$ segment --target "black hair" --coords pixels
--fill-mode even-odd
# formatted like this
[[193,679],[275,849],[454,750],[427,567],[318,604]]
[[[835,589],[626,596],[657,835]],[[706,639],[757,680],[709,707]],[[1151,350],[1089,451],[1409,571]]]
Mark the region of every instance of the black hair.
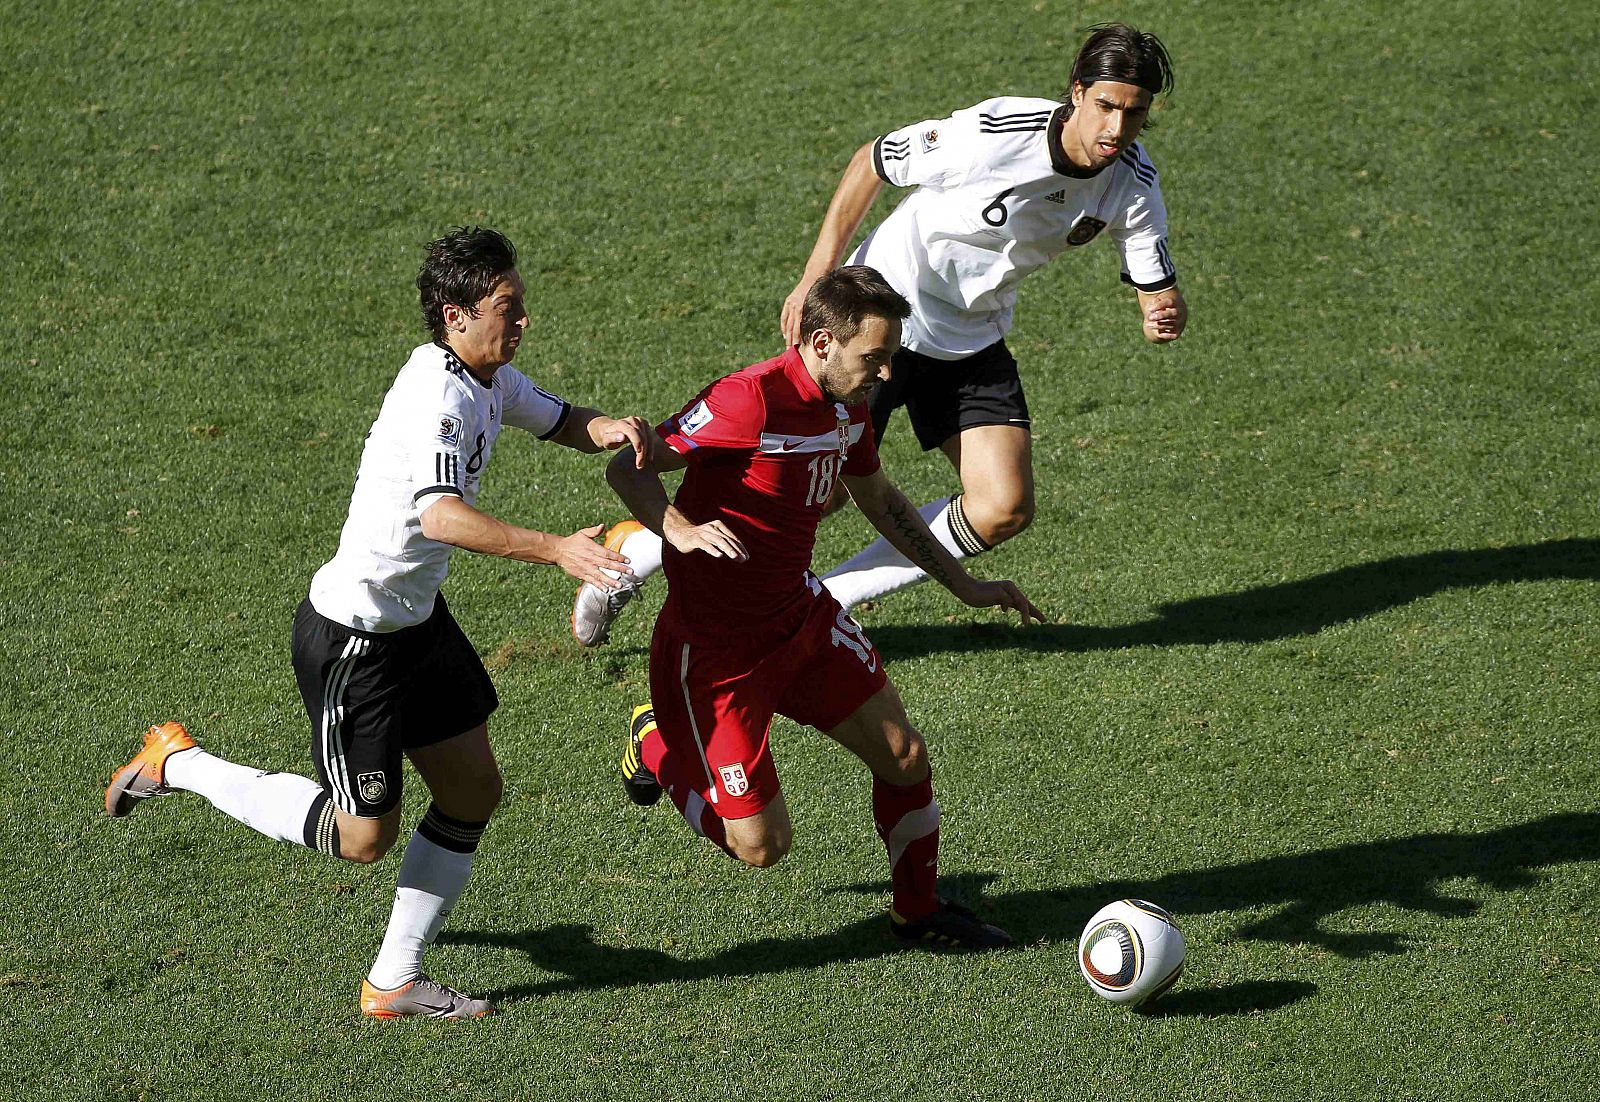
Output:
[[802,307],[800,329],[802,343],[819,329],[827,329],[840,343],[848,343],[860,332],[864,318],[873,316],[902,321],[910,315],[911,307],[907,300],[885,281],[878,271],[865,265],[852,265],[834,269],[816,280],[808,292]]
[[511,241],[495,230],[476,226],[461,226],[428,244],[423,265],[416,279],[424,325],[437,341],[444,337],[444,306],[457,305],[473,317],[477,317],[476,304],[485,297],[504,274],[517,266],[517,252]]
[[1095,25],[1074,60],[1071,78],[1063,96],[1069,116],[1073,109],[1071,101],[1073,87],[1080,84],[1086,87],[1099,80],[1131,84],[1149,91],[1152,96],[1168,94],[1175,85],[1171,62],[1165,47],[1154,34],[1145,33],[1126,23],[1106,23]]

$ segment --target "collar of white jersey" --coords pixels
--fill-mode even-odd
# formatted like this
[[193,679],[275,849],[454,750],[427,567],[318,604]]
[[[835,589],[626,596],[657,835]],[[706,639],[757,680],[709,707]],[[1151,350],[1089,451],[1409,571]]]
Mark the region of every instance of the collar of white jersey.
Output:
[[476,383],[485,390],[492,390],[498,377],[499,366],[489,382],[485,382],[477,377],[452,350],[440,342],[434,341],[432,346],[442,351],[444,359],[443,365],[447,371]]

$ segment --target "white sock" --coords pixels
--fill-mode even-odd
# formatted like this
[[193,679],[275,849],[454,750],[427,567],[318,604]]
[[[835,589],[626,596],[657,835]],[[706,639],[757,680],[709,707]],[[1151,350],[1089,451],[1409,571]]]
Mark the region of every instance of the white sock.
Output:
[[[880,537],[862,551],[824,576],[821,581],[838,602],[847,610],[864,601],[877,599],[925,580],[929,576],[910,562],[884,538]],[[968,556],[956,542],[949,525],[948,513],[953,497],[928,502],[918,510],[937,540],[958,560]]]
[[422,975],[422,955],[435,939],[467,883],[475,855],[441,847],[418,833],[414,833],[407,845],[400,868],[394,905],[382,945],[367,979],[376,988],[390,991]]
[[[646,529],[642,529],[627,536],[618,547],[618,551],[630,560],[629,569],[640,584],[662,568],[663,538]],[[609,578],[616,579],[622,577],[619,572],[601,568]]]
[[640,581],[660,570],[662,566],[663,550],[663,538],[645,528],[626,536],[620,545],[619,552],[630,560],[630,569]]
[[229,762],[197,747],[172,754],[165,763],[165,782],[170,787],[194,792],[204,797],[221,811],[270,838],[304,845],[307,818],[313,804],[324,792],[319,784],[298,774],[265,772]]

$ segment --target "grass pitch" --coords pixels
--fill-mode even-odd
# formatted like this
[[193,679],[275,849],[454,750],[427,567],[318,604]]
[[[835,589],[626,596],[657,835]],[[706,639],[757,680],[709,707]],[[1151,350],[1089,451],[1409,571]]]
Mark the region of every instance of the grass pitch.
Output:
[[[1587,1099],[1597,1078],[1600,656],[1600,383],[1593,293],[1596,27],[1580,4],[1113,5],[918,3],[392,6],[14,5],[0,31],[5,242],[2,623],[0,1094],[103,1099],[428,1097],[973,1099]],[[491,664],[504,702],[493,726],[510,792],[432,966],[441,978],[497,995],[505,1013],[481,1024],[360,1021],[354,992],[382,931],[398,857],[361,869],[265,842],[186,796],[106,821],[98,788],[149,722],[180,717],[220,754],[267,768],[310,768],[286,647],[292,610],[335,543],[362,440],[386,385],[419,336],[411,283],[423,241],[462,221],[495,224],[519,243],[535,321],[517,366],[572,399],[660,417],[713,376],[776,351],[778,313],[849,153],[874,133],[999,94],[1059,92],[1083,26],[1115,17],[1158,31],[1173,51],[1179,84],[1146,141],[1162,173],[1192,328],[1173,348],[1146,347],[1109,247],[1066,258],[1025,287],[1013,340],[1036,419],[1039,520],[977,569],[1016,578],[1058,623],[1021,633],[924,587],[862,614],[934,751],[949,885],[1019,937],[1019,952],[960,960],[897,951],[883,929],[884,875],[862,771],[812,734],[781,725],[775,738],[799,838],[786,863],[754,874],[698,846],[672,814],[623,804],[612,765],[628,707],[642,695],[652,593],[599,652],[579,651],[565,630],[571,585],[558,573],[458,555],[449,588],[454,609]],[[1074,938],[1093,909],[1131,893],[1174,909],[1191,946],[1187,973],[1158,1016],[1131,1016],[1093,998],[1075,973]],[[506,517],[562,532],[616,515],[599,463],[522,439],[502,447],[481,504]],[[955,484],[899,423],[884,449],[890,473],[920,501]],[[818,562],[835,563],[866,536],[857,517],[824,525]]]

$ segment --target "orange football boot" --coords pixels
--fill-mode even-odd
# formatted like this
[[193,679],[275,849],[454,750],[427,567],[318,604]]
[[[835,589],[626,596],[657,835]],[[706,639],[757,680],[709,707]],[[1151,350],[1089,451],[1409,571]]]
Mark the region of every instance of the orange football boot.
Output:
[[363,978],[361,986],[360,1007],[362,1015],[386,1019],[413,1016],[437,1018],[480,1018],[495,1013],[495,1007],[486,1000],[472,998],[425,976],[420,977],[392,990],[379,989]]
[[[639,591],[639,582],[625,578],[618,582],[618,587],[608,591],[586,582],[580,585],[576,595],[570,622],[574,637],[582,645],[588,647],[598,646],[608,640],[610,627],[623,608]],[[611,527],[604,537],[604,547],[619,553],[622,543],[632,534],[644,530],[644,526],[636,520],[628,519]]]
[[106,812],[113,817],[127,816],[139,800],[172,792],[165,784],[165,765],[171,754],[196,747],[197,743],[178,722],[170,722],[150,727],[145,735],[143,747],[137,755],[114,774],[105,794]]

